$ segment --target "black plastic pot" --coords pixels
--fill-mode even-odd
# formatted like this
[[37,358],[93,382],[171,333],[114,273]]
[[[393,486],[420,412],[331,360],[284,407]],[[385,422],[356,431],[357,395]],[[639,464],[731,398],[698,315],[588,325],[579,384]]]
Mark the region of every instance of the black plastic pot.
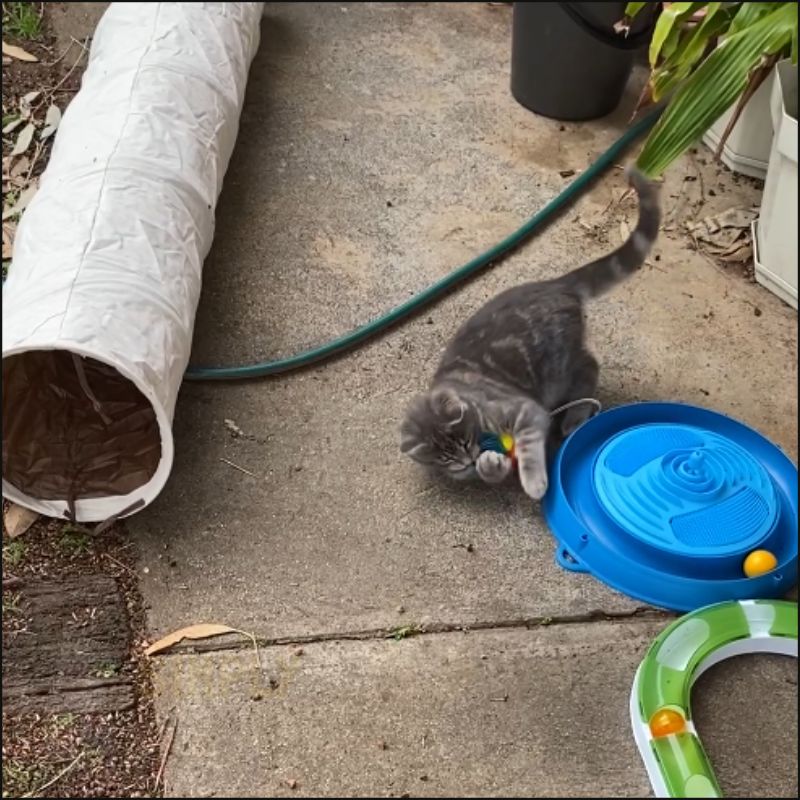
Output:
[[539,114],[561,120],[584,120],[602,117],[614,110],[619,103],[632,70],[636,50],[649,44],[653,22],[659,3],[652,3],[638,14],[627,37],[614,32],[612,25],[623,17],[626,2],[514,2],[512,40],[511,90],[515,99],[525,107]]

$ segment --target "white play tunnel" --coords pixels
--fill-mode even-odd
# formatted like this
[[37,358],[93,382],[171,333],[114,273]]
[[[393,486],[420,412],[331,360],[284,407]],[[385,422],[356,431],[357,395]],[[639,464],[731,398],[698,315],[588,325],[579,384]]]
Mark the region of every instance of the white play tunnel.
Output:
[[155,499],[167,480],[173,461],[172,419],[177,395],[189,358],[203,262],[213,239],[215,207],[237,134],[249,67],[258,46],[263,3],[145,3],[112,3],[96,30],[82,87],[64,114],[41,186],[20,221],[10,273],[3,290],[3,496],[49,516],[64,516],[72,507],[78,521],[98,521],[137,510]]

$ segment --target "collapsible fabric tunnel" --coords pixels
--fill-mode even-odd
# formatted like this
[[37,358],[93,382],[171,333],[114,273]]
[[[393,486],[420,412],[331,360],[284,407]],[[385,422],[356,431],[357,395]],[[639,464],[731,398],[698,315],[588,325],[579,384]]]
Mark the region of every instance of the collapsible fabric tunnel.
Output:
[[215,206],[237,134],[249,66],[258,47],[263,3],[155,3],[112,3],[96,30],[82,87],[64,114],[40,188],[20,221],[11,271],[3,289],[2,363],[3,369],[3,495],[16,503],[51,516],[74,516],[80,522],[127,515],[153,501],[166,482],[173,462],[172,419],[177,395],[189,357],[203,262],[213,239]]

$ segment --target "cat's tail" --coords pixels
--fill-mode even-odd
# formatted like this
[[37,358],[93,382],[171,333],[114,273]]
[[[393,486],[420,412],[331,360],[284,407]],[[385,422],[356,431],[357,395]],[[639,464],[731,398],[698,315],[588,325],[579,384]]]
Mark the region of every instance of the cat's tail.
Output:
[[657,238],[661,218],[658,184],[648,179],[633,166],[626,171],[626,176],[637,193],[639,206],[639,217],[636,227],[626,241],[615,251],[597,260],[587,264],[569,273],[556,281],[562,288],[576,292],[584,299],[594,298],[604,293],[636,272],[641,267]]

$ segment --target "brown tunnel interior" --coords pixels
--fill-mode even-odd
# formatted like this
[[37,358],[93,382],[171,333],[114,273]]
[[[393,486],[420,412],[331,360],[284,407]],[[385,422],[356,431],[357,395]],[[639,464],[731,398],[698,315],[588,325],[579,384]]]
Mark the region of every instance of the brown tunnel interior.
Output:
[[64,350],[28,351],[4,358],[2,375],[3,477],[21,492],[35,499],[72,502],[76,500],[128,494],[151,480],[160,462],[161,444],[158,422],[153,407],[136,386],[112,367],[94,359],[81,357]]

